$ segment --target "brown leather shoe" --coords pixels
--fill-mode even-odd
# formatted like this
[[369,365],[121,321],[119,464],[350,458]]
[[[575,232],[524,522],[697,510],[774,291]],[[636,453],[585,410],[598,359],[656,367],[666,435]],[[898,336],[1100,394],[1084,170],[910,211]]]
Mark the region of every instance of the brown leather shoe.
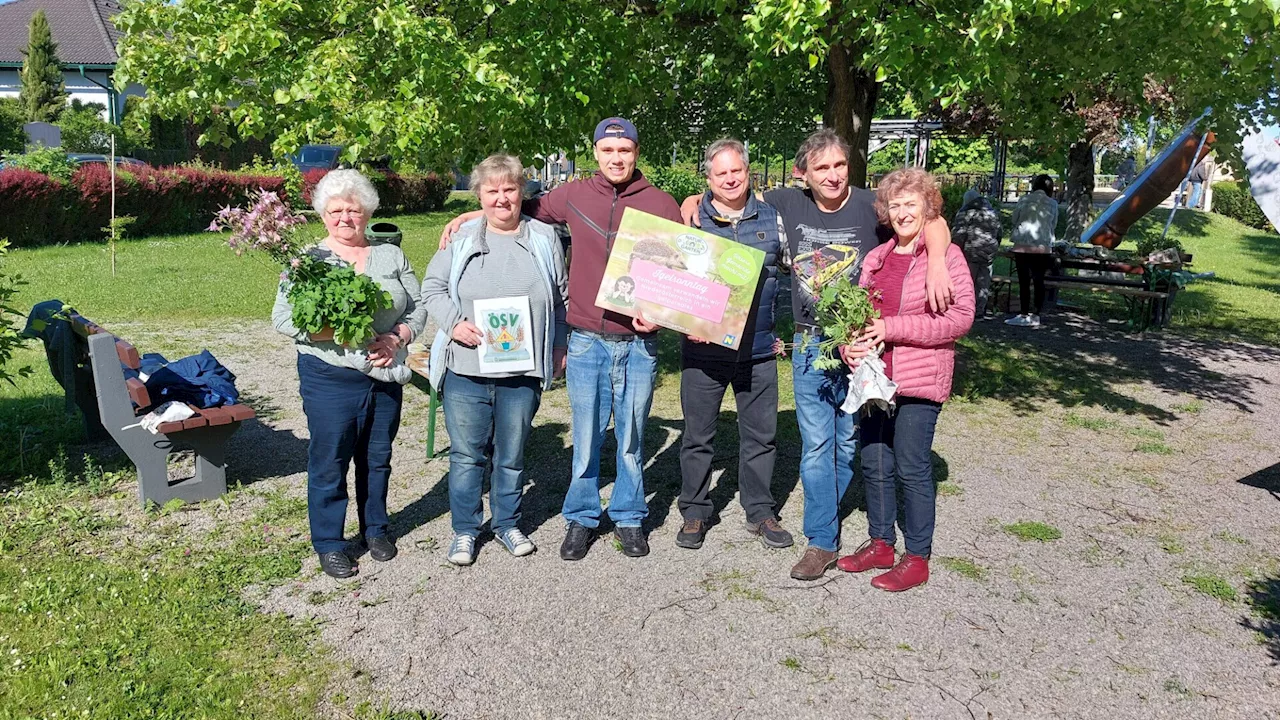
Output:
[[837,558],[837,553],[809,547],[805,552],[800,561],[793,566],[790,573],[791,577],[798,580],[815,580],[824,576],[826,570],[834,566]]
[[676,537],[677,546],[688,549],[699,549],[703,544],[705,536],[710,526],[710,521],[699,519],[686,519]]

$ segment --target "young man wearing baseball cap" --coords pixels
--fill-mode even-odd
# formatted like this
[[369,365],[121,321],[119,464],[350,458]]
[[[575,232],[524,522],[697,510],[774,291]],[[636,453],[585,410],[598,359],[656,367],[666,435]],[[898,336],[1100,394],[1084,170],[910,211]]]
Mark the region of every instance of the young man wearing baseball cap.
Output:
[[[596,307],[594,302],[624,210],[631,207],[676,222],[682,222],[679,206],[671,196],[650,184],[637,168],[638,132],[629,120],[612,116],[597,124],[592,140],[599,170],[589,178],[561,185],[544,196],[524,201],[523,213],[543,222],[569,225],[572,249],[567,320],[571,328],[566,375],[572,415],[573,462],[571,483],[562,510],[568,528],[560,554],[565,561],[584,558],[597,532],[602,514],[599,486],[601,452],[610,417],[614,419],[618,467],[607,511],[625,555],[635,557],[646,555],[650,549],[641,525],[648,514],[642,474],[644,426],[650,409],[657,372],[657,325]],[[470,211],[452,220],[442,235],[442,247],[461,224],[482,214]]]

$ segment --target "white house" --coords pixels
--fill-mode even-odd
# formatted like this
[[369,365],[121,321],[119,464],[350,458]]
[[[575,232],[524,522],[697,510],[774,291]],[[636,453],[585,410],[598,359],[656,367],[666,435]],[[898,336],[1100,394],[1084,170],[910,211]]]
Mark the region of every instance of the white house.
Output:
[[20,91],[20,74],[23,58],[22,51],[27,47],[29,22],[36,10],[43,9],[48,19],[62,67],[66,89],[71,99],[78,99],[86,103],[97,103],[106,107],[104,118],[117,124],[124,110],[125,95],[143,95],[143,87],[133,83],[120,92],[114,87],[112,78],[118,59],[116,45],[121,34],[112,23],[112,18],[121,11],[121,1],[112,0],[0,0],[0,97],[17,97]]

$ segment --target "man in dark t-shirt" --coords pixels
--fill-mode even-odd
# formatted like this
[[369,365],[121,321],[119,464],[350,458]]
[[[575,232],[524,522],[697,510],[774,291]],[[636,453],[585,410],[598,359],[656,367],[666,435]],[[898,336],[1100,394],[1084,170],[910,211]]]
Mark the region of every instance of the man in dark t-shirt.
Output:
[[[800,147],[795,160],[794,173],[805,180],[807,188],[781,188],[764,193],[763,199],[779,211],[786,233],[793,274],[792,303],[796,326],[792,356],[794,398],[802,445],[800,472],[804,495],[804,530],[809,546],[790,576],[803,581],[820,578],[837,560],[840,526],[837,507],[853,476],[856,447],[854,437],[857,418],[840,411],[848,389],[847,368],[826,371],[815,368],[821,332],[814,319],[813,281],[826,282],[841,272],[857,282],[862,260],[868,251],[893,235],[879,226],[873,206],[874,192],[848,186],[849,145],[834,131],[824,129],[811,134]],[[944,261],[951,234],[941,218],[925,226],[925,242],[928,253],[930,306],[947,305],[950,285]],[[690,196],[681,207],[686,222],[695,217],[699,196]]]

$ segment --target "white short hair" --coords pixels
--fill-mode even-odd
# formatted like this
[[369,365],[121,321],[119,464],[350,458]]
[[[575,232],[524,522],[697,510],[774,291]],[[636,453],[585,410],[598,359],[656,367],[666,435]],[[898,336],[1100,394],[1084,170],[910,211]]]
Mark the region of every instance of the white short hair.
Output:
[[372,215],[377,209],[380,202],[378,194],[370,180],[356,169],[335,169],[326,174],[317,184],[312,193],[313,208],[319,213],[324,213],[328,203],[334,199],[345,199],[353,201],[360,205],[367,214]]

